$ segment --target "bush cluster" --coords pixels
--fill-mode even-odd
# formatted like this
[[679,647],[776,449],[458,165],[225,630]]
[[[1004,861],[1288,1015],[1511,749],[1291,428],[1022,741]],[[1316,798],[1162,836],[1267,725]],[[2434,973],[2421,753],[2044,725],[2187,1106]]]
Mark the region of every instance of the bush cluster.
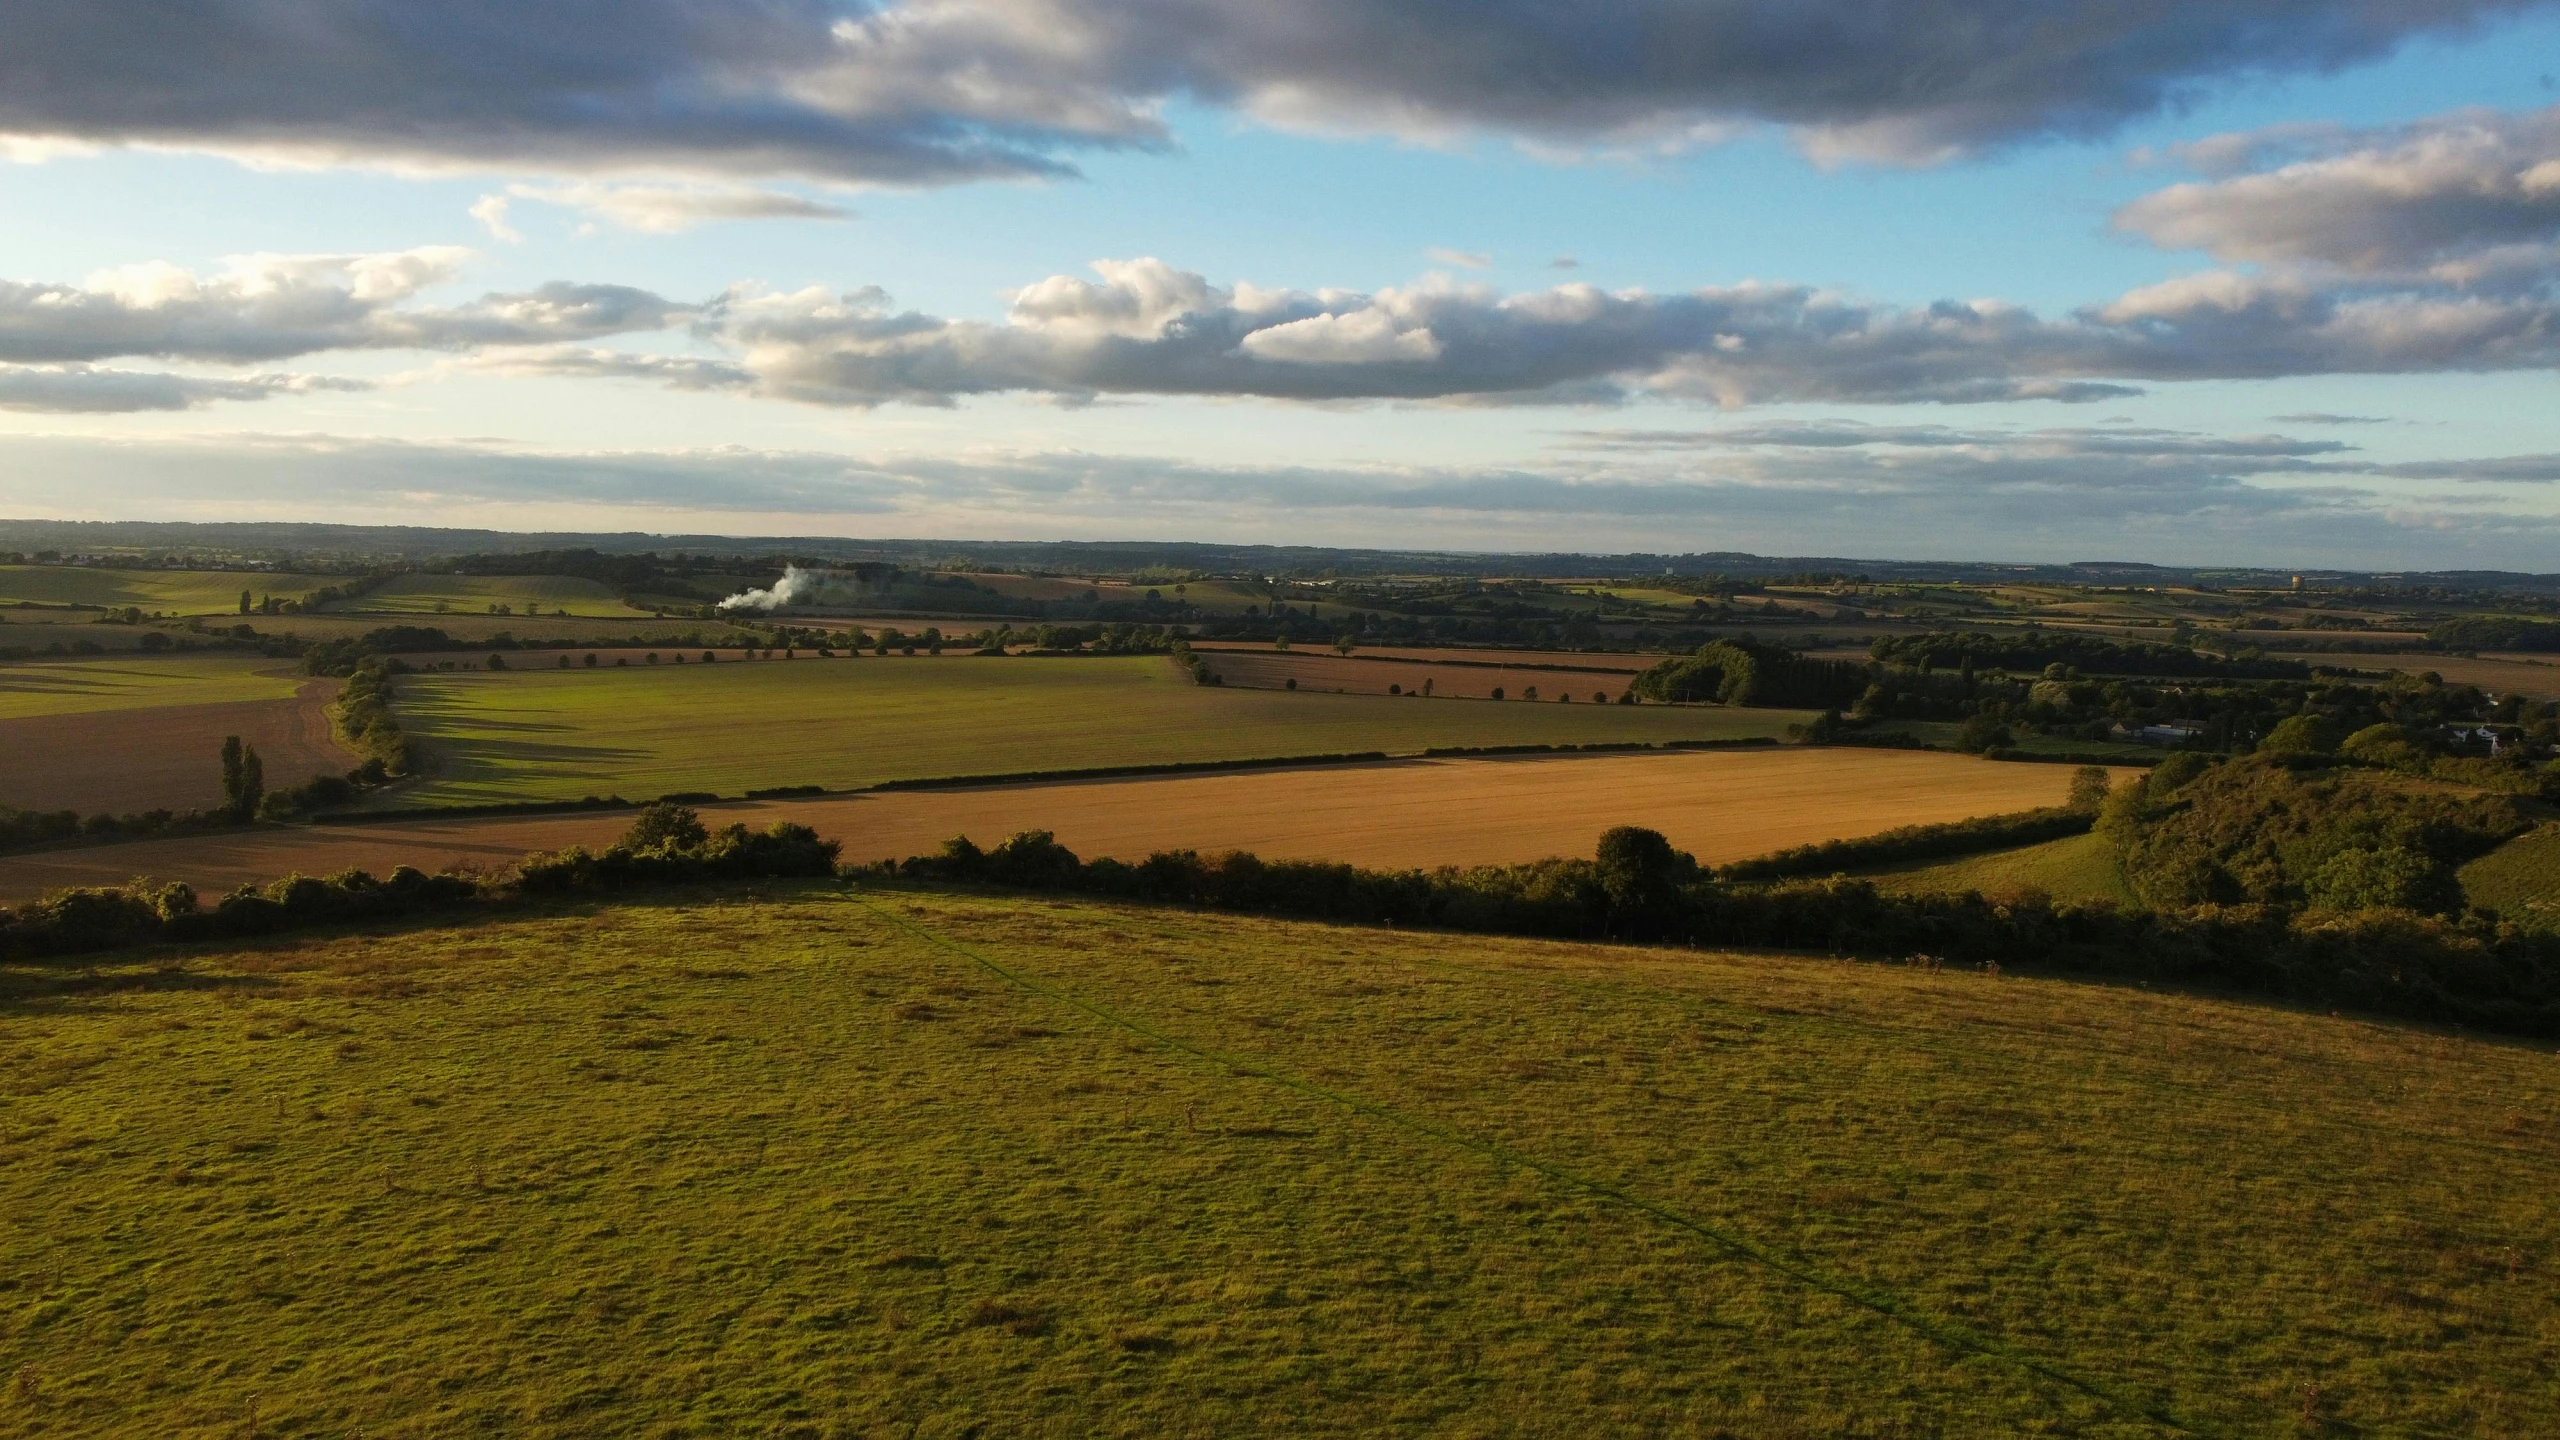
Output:
[[[339,736],[348,747],[366,759],[359,771],[376,781],[411,773],[418,758],[412,742],[401,730],[389,706],[393,685],[388,662],[373,656],[355,665],[330,712]],[[306,808],[321,808],[318,799]]]
[[154,942],[237,938],[324,924],[398,917],[461,904],[480,895],[478,882],[459,875],[429,875],[403,866],[383,880],[357,869],[326,878],[291,876],[263,887],[243,886],[208,907],[184,883],[155,887],[139,882],[120,887],[63,890],[12,910],[0,910],[0,958],[23,959],[90,952]]
[[1894,956],[2197,985],[2531,1035],[2560,1035],[2560,940],[2473,917],[2459,922],[2402,910],[2314,911],[2279,905],[2202,906],[2178,911],[2128,911],[2107,903],[2057,904],[2038,896],[1999,902],[1977,894],[1896,896],[1854,878],[1744,886],[1722,882],[1652,831],[1623,826],[1606,834],[1594,859],[1549,859],[1524,865],[1384,871],[1315,862],[1262,860],[1247,853],[1160,852],[1135,865],[1106,858],[1085,863],[1045,831],[1024,832],[989,850],[959,837],[937,853],[884,866],[899,875],[1312,919],[1436,927],[1473,932]]
[[60,891],[12,910],[0,907],[0,961],[87,953],[149,943],[237,938],[323,925],[385,919],[502,900],[515,893],[541,894],[756,878],[826,877],[834,874],[838,845],[802,825],[785,822],[757,834],[735,825],[714,834],[686,807],[661,804],[645,808],[622,839],[599,855],[578,848],[528,857],[513,874],[489,879],[460,874],[427,875],[405,865],[383,880],[357,869],[324,878],[292,876],[265,886],[242,886],[207,908],[185,884],[81,888]]
[[717,832],[708,831],[695,811],[683,805],[661,802],[642,809],[622,839],[598,854],[579,846],[528,856],[516,869],[514,883],[525,892],[550,893],[596,888],[612,889],[745,878],[820,878],[834,875],[840,846],[804,825],[782,821],[759,833],[737,823]]
[[1720,703],[1730,705],[1826,709],[1849,704],[1868,686],[1868,667],[1850,662],[1806,660],[1789,651],[1740,637],[1708,643],[1689,656],[1662,661],[1635,676],[1628,689],[1638,698],[1659,703]]
[[2326,764],[2314,753],[2279,750],[2213,765],[2193,753],[2172,756],[2141,783],[2124,787],[2109,799],[2103,823],[2137,895],[2154,907],[2172,910],[2208,904],[2252,904],[2340,911],[2395,909],[2442,916],[2458,912],[2464,903],[2455,871],[2462,863],[2531,828],[2532,819],[2513,796],[2413,786],[2393,776]]
[[2181,646],[2111,641],[2072,632],[2033,629],[1998,634],[1976,631],[1878,637],[1869,648],[1874,660],[1928,670],[2000,670],[2016,673],[2040,673],[2053,664],[2100,675],[2303,679],[2311,671],[2300,662],[2256,659],[2230,659]]

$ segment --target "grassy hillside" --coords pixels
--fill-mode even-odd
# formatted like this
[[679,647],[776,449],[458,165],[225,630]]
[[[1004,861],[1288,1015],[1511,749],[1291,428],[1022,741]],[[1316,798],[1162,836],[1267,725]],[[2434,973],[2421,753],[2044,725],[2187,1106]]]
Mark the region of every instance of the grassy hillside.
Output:
[[0,971],[0,1260],[10,1429],[23,1434],[1164,1434],[1370,1432],[1755,1434],[2549,1433],[2560,1421],[2548,1363],[2556,1085],[2547,1053],[2270,1009],[2018,978],[1300,926],[1167,911],[820,889],[524,918],[474,929],[288,942],[74,972]]
[[2541,928],[2560,928],[2560,824],[2547,824],[2462,867],[2459,876],[2466,901],[2472,905],[2496,910],[2506,919]]
[[1446,746],[1714,738],[1778,734],[1802,713],[1296,694],[1197,686],[1161,656],[1116,658],[889,657],[420,675],[400,682],[401,725],[433,746],[438,769],[412,796],[420,804],[619,794],[634,796],[800,784],[850,787],[889,779]]
[[2039,890],[2058,901],[2110,900],[2128,906],[2137,903],[2109,841],[2095,833],[1941,862],[1917,864],[1870,872],[1880,889],[1904,894],[1978,892],[1990,897]]
[[396,576],[361,595],[331,605],[331,611],[405,615],[448,613],[487,615],[491,604],[503,604],[522,617],[528,605],[537,606],[544,616],[568,615],[583,618],[647,618],[651,613],[625,605],[611,589],[597,581],[563,576],[492,576],[411,574]]
[[104,608],[131,606],[178,615],[236,614],[240,592],[247,588],[258,596],[293,598],[344,581],[346,577],[255,572],[120,570],[62,566],[0,566],[0,605],[26,601],[49,605],[72,605]]
[[102,658],[72,661],[23,663],[0,667],[0,720],[52,715],[294,698],[302,682],[286,662],[264,657],[207,657]]

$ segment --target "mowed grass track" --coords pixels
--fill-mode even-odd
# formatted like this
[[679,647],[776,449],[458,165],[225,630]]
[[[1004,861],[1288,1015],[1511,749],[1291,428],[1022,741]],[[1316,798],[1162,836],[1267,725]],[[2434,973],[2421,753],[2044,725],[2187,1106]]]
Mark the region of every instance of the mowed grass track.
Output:
[[61,566],[0,566],[0,605],[26,601],[47,605],[72,605],[104,608],[129,606],[181,615],[237,614],[240,591],[291,598],[346,580],[344,576],[232,571],[124,570]]
[[[1265,857],[1328,860],[1386,868],[1525,862],[1553,855],[1587,855],[1610,825],[1650,825],[1708,863],[1722,864],[1784,847],[2061,802],[2070,776],[2064,767],[2002,764],[1957,756],[1869,750],[1789,749],[1601,756],[1425,760],[1213,774],[885,792],[704,807],[708,822],[763,827],[787,818],[845,839],[848,858],[860,861],[931,853],[956,833],[990,844],[1023,829],[1047,828],[1080,854],[1137,860],[1159,849],[1247,850]],[[403,863],[429,872],[459,864],[503,869],[530,850],[609,845],[631,822],[627,811],[586,814],[422,819],[260,830],[0,856],[0,904],[21,901],[64,886],[118,884],[138,874],[185,881],[210,894],[289,873],[326,874],[354,866],[382,874]]]
[[398,614],[434,614],[439,604],[453,612],[485,614],[491,604],[506,604],[521,616],[527,605],[538,606],[543,614],[590,618],[649,618],[652,613],[627,606],[609,587],[592,580],[562,576],[490,576],[407,574],[394,577],[360,595],[332,604],[331,611]]
[[2109,841],[2095,833],[1945,861],[1919,863],[1863,872],[1885,891],[1904,894],[1977,892],[1995,898],[2037,891],[2055,900],[2083,903],[2104,900],[2130,906],[2138,902]]
[[0,971],[0,1257],[10,1430],[23,1434],[1639,1434],[1694,1435],[2552,1433],[2555,1075],[2546,1051],[2157,993],[1792,960],[1343,929],[1095,905],[813,889],[103,963],[90,973]]
[[2503,918],[2540,929],[2560,929],[2560,824],[2547,824],[2470,863],[2459,872],[2466,900],[2472,905],[2497,910]]
[[1198,686],[1162,656],[1074,658],[887,657],[420,675],[400,681],[396,707],[402,726],[434,748],[436,773],[402,797],[408,803],[464,803],[619,793],[635,798],[690,790],[734,795],[748,788],[804,784],[844,788],[896,779],[1453,746],[1726,738],[1778,734],[1804,712],[1576,705],[1299,694]]

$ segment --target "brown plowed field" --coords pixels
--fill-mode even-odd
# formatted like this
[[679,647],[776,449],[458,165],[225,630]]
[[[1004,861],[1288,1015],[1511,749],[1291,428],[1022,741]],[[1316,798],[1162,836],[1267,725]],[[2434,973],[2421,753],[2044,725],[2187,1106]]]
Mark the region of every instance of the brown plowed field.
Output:
[[292,699],[168,705],[0,720],[0,804],[38,810],[124,813],[164,808],[182,810],[212,806],[221,798],[219,756],[225,736],[239,735],[259,751],[268,788],[279,789],[324,774],[345,772],[359,759],[336,744],[326,710],[340,682],[314,679]]
[[[1366,765],[854,795],[702,807],[713,824],[798,819],[843,842],[848,861],[927,853],[956,833],[991,843],[1019,829],[1049,828],[1081,855],[1138,858],[1156,849],[1249,850],[1270,857],[1325,859],[1388,867],[1520,862],[1558,854],[1589,854],[1602,830],[1617,824],[1648,824],[1712,864],[1795,845],[2060,802],[2072,772],[2065,766],[1996,763],[1937,753],[1824,749],[1405,761]],[[208,891],[292,872],[324,873],[356,865],[381,874],[397,864],[503,866],[529,850],[608,843],[630,822],[628,811],[595,814],[372,823],[101,846],[0,857],[0,902],[14,902],[62,885],[113,884],[137,875],[186,880]]]
[[1556,703],[1561,695],[1571,693],[1573,703],[1588,703],[1601,694],[1613,700],[1627,688],[1628,673],[1499,668],[1346,658],[1324,653],[1261,651],[1204,652],[1203,659],[1226,685],[1258,689],[1284,689],[1292,678],[1301,691],[1386,695],[1394,685],[1404,692],[1421,692],[1427,684],[1431,697],[1488,699],[1498,687],[1510,701],[1523,701],[1533,689],[1542,703]]

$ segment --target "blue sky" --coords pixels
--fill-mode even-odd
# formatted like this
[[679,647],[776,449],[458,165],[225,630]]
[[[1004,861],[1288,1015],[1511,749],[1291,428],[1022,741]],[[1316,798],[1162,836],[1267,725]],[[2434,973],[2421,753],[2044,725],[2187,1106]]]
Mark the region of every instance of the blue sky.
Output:
[[[1509,75],[1366,74],[1350,59],[1228,61],[1223,83],[1309,103],[1106,77],[1112,102],[1160,128],[1159,143],[1116,149],[1109,118],[1052,127],[1018,148],[1080,176],[883,183],[841,138],[794,156],[683,153],[688,117],[635,114],[603,136],[537,115],[504,134],[419,145],[370,123],[363,93],[267,115],[225,93],[178,117],[130,114],[131,80],[36,21],[0,19],[0,40],[101,74],[0,115],[0,213],[0,407],[0,513],[78,518],[237,518],[1005,538],[1133,536],[1354,544],[2557,569],[2560,309],[2560,123],[2560,12],[2487,5],[2479,34],[2385,33],[2354,63],[2248,51],[2252,38],[2132,35],[2124,54],[2189,48],[2173,102],[2130,105],[2057,140],[2042,113],[1890,113],[1874,123],[1956,153],[1826,158],[1787,84],[1713,68],[1633,123],[1579,129],[1508,94]],[[651,192],[772,208],[775,194],[848,216],[717,219],[655,231]],[[1100,83],[1023,63],[1003,115],[1050,114]],[[1636,82],[1603,65],[1516,80],[1575,104],[1621,104]],[[391,103],[460,108],[419,54],[385,54]],[[1564,285],[1642,296],[1601,315],[1525,310],[1516,299]],[[2122,296],[2203,274],[2250,287],[2202,308],[2186,293],[2099,317]],[[2036,329],[1982,311],[1943,344],[1918,337],[1941,300],[2023,307]],[[963,24],[943,50],[1015,64],[1009,34]],[[1077,4],[1097,28],[1213,0]],[[396,283],[386,269],[234,258],[418,254]],[[1851,336],[1901,335],[1892,357],[1845,353],[1828,304],[1853,308]],[[2255,133],[2260,152],[2216,164],[2179,146]],[[239,65],[293,70],[292,41],[266,35]],[[930,96],[894,118],[931,136],[956,112]],[[1747,0],[1633,0],[1636,11],[1747,11]],[[609,302],[521,303],[561,284],[618,288]],[[1034,316],[1015,293],[1057,275],[1079,279]],[[564,68],[557,51],[528,45],[531,90]],[[2505,185],[2505,209],[2481,218],[2480,175]],[[1089,264],[1145,258],[1161,270],[1102,277]],[[2298,27],[2316,0],[2264,0]],[[931,69],[902,51],[896,80]]]

